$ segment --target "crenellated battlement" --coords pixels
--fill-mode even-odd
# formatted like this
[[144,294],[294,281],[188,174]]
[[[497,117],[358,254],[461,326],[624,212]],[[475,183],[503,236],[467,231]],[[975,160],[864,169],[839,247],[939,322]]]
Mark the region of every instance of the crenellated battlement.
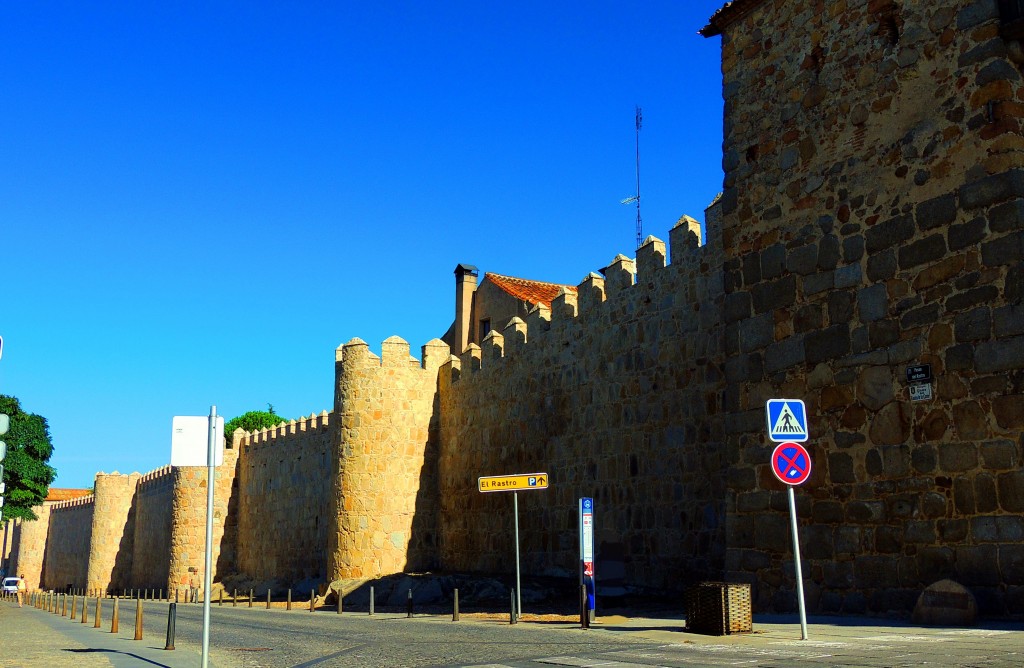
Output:
[[336,362],[340,369],[356,369],[377,367],[382,368],[416,368],[433,373],[443,364],[450,352],[448,345],[439,339],[433,339],[421,347],[421,358],[418,359],[410,353],[410,344],[399,336],[391,336],[382,342],[380,357],[373,353],[366,342],[356,337],[336,348]]
[[94,493],[89,495],[54,503],[50,508],[51,512],[56,512],[88,505],[95,505],[95,497]]
[[234,448],[273,444],[285,437],[306,432],[325,431],[329,429],[331,419],[330,415],[325,409],[318,414],[314,412],[307,417],[303,417],[298,420],[283,421],[274,427],[260,429],[249,432],[239,429],[232,438]]
[[489,331],[478,346],[471,343],[460,356],[452,356],[442,363],[448,368],[444,376],[453,379],[497,366],[506,358],[528,351],[555,336],[563,340],[569,334],[567,329],[609,326],[601,314],[614,313],[613,320],[636,319],[642,309],[658,309],[661,305],[653,302],[652,294],[678,295],[690,303],[695,315],[702,303],[722,298],[721,281],[718,270],[722,265],[720,218],[716,201],[707,211],[707,238],[715,240],[715,247],[705,244],[700,222],[687,215],[682,216],[669,231],[669,244],[653,236],[648,236],[632,258],[619,254],[599,272],[592,272],[582,279],[575,290],[562,288],[549,307],[542,303],[536,304],[528,313],[525,320],[515,317],[501,327]]
[[143,476],[136,482],[139,487],[147,486],[155,482],[165,482],[171,477],[172,471],[170,464],[141,475]]

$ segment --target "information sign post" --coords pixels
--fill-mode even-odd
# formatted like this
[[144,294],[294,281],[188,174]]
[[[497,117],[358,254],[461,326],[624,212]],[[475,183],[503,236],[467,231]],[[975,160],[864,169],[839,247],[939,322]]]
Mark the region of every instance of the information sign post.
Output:
[[579,500],[580,562],[580,585],[585,586],[587,591],[586,612],[590,622],[594,622],[596,615],[596,590],[594,546],[594,502],[592,498],[583,497]]
[[771,463],[773,472],[779,480],[787,485],[795,568],[795,573],[802,640],[808,639],[801,563],[794,487],[803,483],[809,478],[811,471],[811,459],[807,450],[801,444],[789,442],[779,444],[772,453]]
[[518,507],[518,490],[538,490],[547,489],[549,477],[547,473],[530,473],[499,476],[486,476],[478,478],[478,490],[483,493],[513,491],[514,509],[515,576],[516,583],[515,618],[519,618],[521,614],[521,592],[519,546]]
[[216,406],[211,406],[209,417],[187,416],[175,416],[172,421],[171,466],[207,466],[207,497],[203,618],[201,660],[201,668],[207,668],[209,657],[210,606],[212,581],[212,556],[213,516],[215,477],[215,468],[223,463],[223,449],[219,446],[223,439],[224,419],[216,414]]

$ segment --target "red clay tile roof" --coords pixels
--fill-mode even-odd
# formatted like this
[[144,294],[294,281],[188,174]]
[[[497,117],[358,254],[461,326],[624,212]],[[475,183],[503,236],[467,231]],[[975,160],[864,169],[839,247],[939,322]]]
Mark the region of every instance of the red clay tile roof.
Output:
[[83,497],[93,493],[90,489],[53,488],[52,488],[49,488],[45,501],[63,501]]
[[510,295],[533,304],[541,303],[550,308],[552,301],[564,287],[567,292],[577,293],[577,288],[573,286],[554,284],[512,277],[486,272],[483,277]]
[[754,7],[762,2],[762,0],[733,0],[728,2],[711,16],[707,25],[697,33],[703,36],[710,37],[720,35],[724,29],[730,24],[749,13]]

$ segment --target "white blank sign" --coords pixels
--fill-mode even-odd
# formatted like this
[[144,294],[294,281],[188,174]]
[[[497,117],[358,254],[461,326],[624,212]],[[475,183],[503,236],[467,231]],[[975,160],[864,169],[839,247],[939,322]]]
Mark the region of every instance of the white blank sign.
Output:
[[[174,416],[172,421],[171,466],[208,466],[209,416]],[[215,418],[214,465],[219,466],[223,464],[223,445],[224,418],[219,416]]]

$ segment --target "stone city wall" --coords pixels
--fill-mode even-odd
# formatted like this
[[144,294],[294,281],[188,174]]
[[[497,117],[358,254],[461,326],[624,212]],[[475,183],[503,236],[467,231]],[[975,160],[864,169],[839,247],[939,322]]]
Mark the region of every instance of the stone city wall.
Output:
[[[48,515],[47,520],[37,511],[38,521],[22,523],[22,545],[36,544],[36,540],[25,541],[26,535],[39,529],[36,525],[48,525],[48,535],[38,542],[40,558],[45,550],[44,572],[41,583],[37,583],[35,587],[62,590],[69,585],[76,588],[85,588],[87,584],[88,565],[95,501],[93,495],[66,501],[58,502],[48,507],[45,503],[42,511]],[[29,570],[26,565],[24,574],[29,575]],[[29,589],[34,588],[29,581]]]
[[171,466],[166,466],[143,475],[137,482],[134,500],[134,539],[132,547],[131,577],[128,586],[134,588],[163,589],[167,586],[168,577],[173,499],[173,478]]
[[437,561],[437,493],[436,480],[437,370],[450,354],[448,346],[436,339],[423,346],[421,362],[410,356],[409,344],[396,336],[383,341],[381,358],[370,352],[367,344],[356,338],[336,350],[335,426],[333,433],[327,569],[328,579],[370,577],[410,570],[431,568]]
[[543,471],[550,475],[549,490],[519,493],[522,567],[532,574],[575,575],[578,561],[577,498],[594,497],[599,579],[603,562],[616,564],[617,575],[632,584],[682,589],[686,582],[720,575],[724,560],[724,496],[720,357],[721,258],[719,222],[712,208],[708,218],[708,244],[699,248],[700,223],[684,216],[670,233],[672,256],[666,267],[666,245],[651,236],[637,252],[636,261],[620,256],[600,275],[592,274],[579,285],[578,298],[565,290],[550,307],[536,307],[525,322],[517,318],[441,370],[440,530],[442,567],[454,570],[508,571],[514,553],[511,494],[477,492],[477,477]]
[[[171,527],[167,591],[186,588],[193,582],[199,588],[205,579],[205,546],[208,488],[207,484],[208,470],[205,466],[195,467],[172,467],[173,485]],[[217,580],[233,572],[235,563],[237,527],[237,509],[231,500],[235,490],[238,450],[233,448],[225,448],[223,464],[215,469],[213,522],[212,579]]]
[[45,502],[32,510],[38,518],[32,522],[21,519],[9,521],[13,528],[9,570],[11,574],[23,575],[29,589],[39,589],[42,583],[50,515],[51,504]]
[[325,412],[251,433],[239,432],[234,445],[239,452],[237,497],[238,515],[237,572],[257,581],[277,580],[283,583],[312,579],[323,580],[326,575],[327,533],[330,523],[327,509],[331,484],[331,438],[329,413]]
[[[782,485],[771,474],[763,402],[772,397],[803,398],[809,410],[814,475],[798,492],[809,610],[827,612],[908,611],[926,585],[949,576],[973,590],[983,614],[1024,613],[1024,473],[1020,472],[1024,400],[1024,182],[1020,67],[1009,57],[1015,45],[1001,37],[996,0],[914,2],[743,2],[750,12],[722,28],[725,112],[724,194],[727,450],[729,454],[728,575],[754,583],[756,609],[793,609],[795,605],[787,506]],[[905,375],[907,365],[931,364],[933,398],[911,402]]]
[[97,590],[108,591],[125,588],[131,585],[132,562],[135,524],[133,513],[133,501],[140,474],[98,473],[95,480],[93,523],[91,531],[87,572],[87,588],[91,591]]

